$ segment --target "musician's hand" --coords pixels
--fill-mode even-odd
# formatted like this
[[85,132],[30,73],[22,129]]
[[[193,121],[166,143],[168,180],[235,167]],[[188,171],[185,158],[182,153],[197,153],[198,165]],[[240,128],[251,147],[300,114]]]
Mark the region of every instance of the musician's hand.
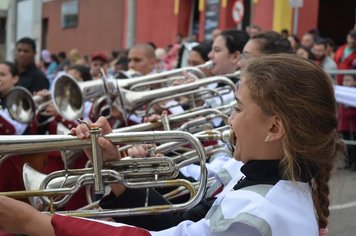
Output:
[[[87,124],[83,123],[72,129],[71,132],[74,136],[76,134],[79,139],[83,139],[90,138],[90,127],[96,127],[102,129],[102,134],[108,134],[112,132],[112,129],[109,123],[105,117],[100,117],[95,123],[91,123]],[[102,148],[103,152],[103,161],[118,160],[120,159],[120,154],[117,146],[113,144],[108,140],[102,137],[98,138],[98,145]],[[119,196],[125,192],[126,187],[120,183],[115,184],[110,184],[111,189],[113,193],[117,196]],[[90,160],[92,160],[92,154],[90,149],[85,149],[84,151]]]
[[151,123],[156,122],[161,118],[161,115],[157,114],[153,114],[147,117],[144,117],[143,122],[147,123],[148,122],[153,122]]
[[54,116],[58,115],[58,113],[56,109],[55,108],[54,104],[51,102],[41,113],[42,115],[49,116]]
[[53,228],[51,224],[51,216],[46,214],[41,213],[28,204],[23,202],[6,197],[0,195],[0,231],[5,231],[10,233],[19,234],[34,235],[43,236],[48,235],[50,236],[55,235]]
[[[95,123],[91,123],[87,124],[83,123],[79,125],[75,128],[72,128],[71,133],[71,134],[75,135],[80,139],[85,139],[90,138],[90,127],[94,127],[101,128],[102,130],[102,134],[108,134],[112,132],[112,129],[110,125],[105,117],[100,117]],[[106,161],[115,160],[119,160],[120,158],[119,152],[117,146],[113,144],[108,140],[102,137],[101,136],[98,140],[98,145],[102,148],[103,152],[103,160]],[[92,160],[92,154],[90,149],[86,149],[84,150],[89,159]]]
[[143,120],[146,124],[146,122],[150,122],[155,123],[153,122],[158,122],[158,120],[160,120],[162,116],[167,115],[168,115],[168,112],[165,110],[163,110],[161,114],[162,115],[157,114],[153,114],[147,117],[144,117],[144,120]]
[[178,79],[174,81],[173,80],[172,86],[175,86],[184,84],[191,83],[199,79],[198,78],[196,75],[195,75],[191,73],[184,71],[182,72],[183,78]]
[[142,158],[150,156],[149,149],[153,148],[153,149],[157,146],[150,144],[137,144],[139,145],[134,145],[130,148],[128,150],[128,154],[130,157],[137,158]]
[[38,95],[43,97],[48,96],[50,96],[50,91],[46,89],[44,89],[34,92],[34,95]]

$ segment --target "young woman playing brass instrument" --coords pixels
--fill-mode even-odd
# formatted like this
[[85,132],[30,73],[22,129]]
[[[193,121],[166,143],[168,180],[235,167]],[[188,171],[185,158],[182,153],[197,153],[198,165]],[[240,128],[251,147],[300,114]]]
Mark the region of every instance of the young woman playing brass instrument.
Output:
[[[329,212],[328,183],[337,153],[345,149],[336,131],[337,126],[334,91],[330,79],[321,68],[311,62],[293,55],[277,54],[248,60],[242,71],[240,85],[235,94],[237,104],[229,119],[229,123],[234,133],[235,139],[234,158],[245,163],[241,170],[245,176],[231,189],[218,197],[205,217],[196,222],[186,221],[168,229],[155,232],[122,224],[69,217],[56,214],[52,216],[39,213],[26,204],[4,197],[0,197],[0,228],[5,231],[33,235],[97,235],[101,234],[116,235],[255,235],[291,236],[308,235],[319,235],[319,229],[327,227]],[[101,137],[98,144],[103,148],[106,160],[118,159],[117,147]],[[105,120],[101,119],[94,125],[102,127],[104,133],[111,132],[110,128]],[[87,137],[85,125],[76,130],[79,138]],[[118,184],[117,189],[113,189],[118,195],[126,191]],[[147,222],[152,218],[146,217]]]

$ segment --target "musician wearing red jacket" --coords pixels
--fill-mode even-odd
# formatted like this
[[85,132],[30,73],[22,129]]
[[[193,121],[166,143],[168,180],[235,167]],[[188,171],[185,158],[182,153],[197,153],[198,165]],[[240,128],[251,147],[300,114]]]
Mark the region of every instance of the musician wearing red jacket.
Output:
[[[356,29],[353,29],[348,33],[347,38],[347,43],[339,48],[336,52],[335,55],[334,60],[337,64],[338,69],[340,70],[351,69],[355,67],[356,67]],[[342,85],[343,77],[342,75],[338,75],[337,80],[337,84]]]

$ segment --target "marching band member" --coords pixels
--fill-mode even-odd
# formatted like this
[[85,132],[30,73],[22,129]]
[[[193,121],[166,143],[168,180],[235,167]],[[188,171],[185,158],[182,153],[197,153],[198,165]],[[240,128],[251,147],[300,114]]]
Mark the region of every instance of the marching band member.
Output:
[[[293,55],[279,54],[262,57],[247,61],[241,73],[241,83],[235,94],[236,98],[236,107],[229,119],[235,138],[234,158],[244,163],[241,169],[245,177],[239,180],[231,190],[219,195],[212,206],[204,212],[198,212],[194,220],[186,220],[176,225],[175,217],[183,213],[164,214],[161,220],[171,227],[161,231],[152,231],[123,224],[91,220],[59,215],[52,216],[40,213],[24,203],[5,197],[0,197],[0,228],[5,231],[30,235],[96,235],[100,234],[121,235],[135,234],[136,235],[267,235],[280,236],[319,235],[319,229],[327,227],[329,212],[328,183],[337,153],[344,151],[344,146],[337,133],[336,105],[333,87],[328,75],[318,66],[311,62]],[[104,150],[104,156],[106,160],[118,158],[117,147],[101,137],[98,142]],[[112,188],[115,194],[120,195],[126,191],[121,185],[117,184],[117,188]],[[87,137],[86,131],[81,128],[76,130],[79,139]],[[110,132],[110,128],[102,127],[104,132]],[[142,216],[149,222],[152,217]],[[188,211],[196,211],[195,207]]]
[[156,62],[156,57],[154,49],[150,44],[146,43],[135,44],[129,51],[128,58],[129,63],[128,65],[129,69],[137,72],[141,74],[142,75],[146,75],[152,73],[154,69]]
[[21,134],[26,130],[27,125],[18,122],[12,119],[6,107],[5,99],[6,101],[6,96],[15,85],[18,81],[19,77],[15,64],[8,62],[0,62],[0,100],[1,104],[0,113],[0,133],[9,135],[14,134]]
[[[1,104],[0,113],[0,134],[5,135],[20,135],[24,133],[27,127],[27,125],[19,122],[11,118],[5,102],[6,96],[15,85],[18,81],[19,77],[18,71],[14,63],[8,62],[0,62],[0,99]],[[1,163],[0,164],[0,191],[11,191],[15,190],[24,189],[22,178],[22,169],[21,169],[23,162],[19,156],[9,158]]]

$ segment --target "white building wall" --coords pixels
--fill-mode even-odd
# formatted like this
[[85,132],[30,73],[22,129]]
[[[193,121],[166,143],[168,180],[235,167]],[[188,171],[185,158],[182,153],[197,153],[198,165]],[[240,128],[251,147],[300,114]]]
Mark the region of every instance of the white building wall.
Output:
[[11,0],[1,0],[0,3],[0,10],[7,10],[9,5],[9,1]]
[[[16,41],[24,37],[29,37],[35,40],[37,49],[37,52],[40,52],[41,46],[41,39],[42,5],[42,0],[9,0],[9,6],[7,24],[6,52],[6,56],[7,60],[13,60]],[[36,54],[36,60],[39,60],[39,53]]]

